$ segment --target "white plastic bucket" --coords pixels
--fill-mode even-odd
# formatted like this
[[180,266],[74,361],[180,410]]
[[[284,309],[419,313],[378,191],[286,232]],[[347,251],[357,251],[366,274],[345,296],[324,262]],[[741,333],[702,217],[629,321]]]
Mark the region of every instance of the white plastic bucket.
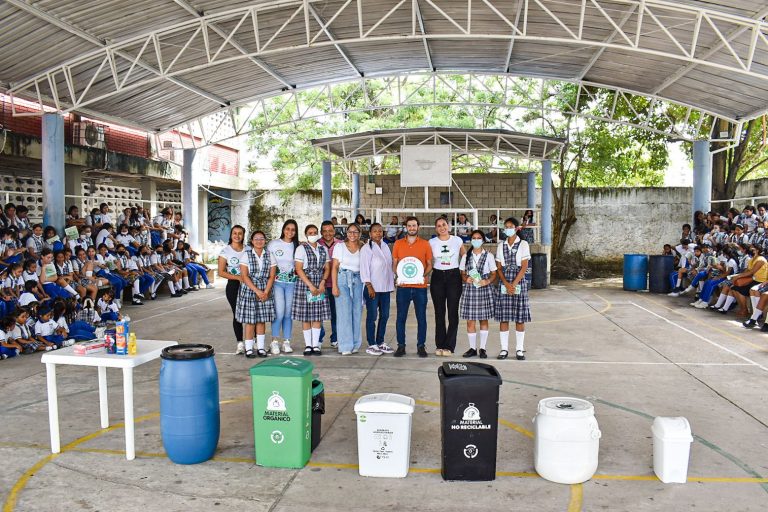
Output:
[[410,459],[410,445],[412,418],[415,405],[414,399],[403,395],[388,393],[365,395],[358,399],[354,407],[357,418],[359,472],[362,476],[403,478],[408,475]]
[[653,443],[653,465],[655,474],[664,483],[686,483],[690,451],[690,446],[693,441],[690,424],[685,417],[656,417],[652,425]]
[[594,415],[594,407],[589,401],[574,398],[555,397],[541,400],[538,406],[538,414],[533,420],[535,427],[534,465],[537,472],[542,478],[556,483],[573,484],[585,482],[593,476],[598,466],[599,441],[601,433]]

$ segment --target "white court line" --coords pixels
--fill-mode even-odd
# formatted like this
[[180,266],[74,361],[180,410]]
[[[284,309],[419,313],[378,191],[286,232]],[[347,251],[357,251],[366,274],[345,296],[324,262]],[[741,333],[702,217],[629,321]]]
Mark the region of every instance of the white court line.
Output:
[[213,301],[220,300],[226,296],[220,296],[206,301],[202,301],[194,303],[178,308],[160,313],[143,318],[134,320],[131,320],[131,323],[135,324],[143,321],[162,316],[192,307],[202,304],[208,303]]
[[633,302],[631,304],[640,309],[696,337],[726,352],[759,368],[764,371],[768,372],[768,368],[734,351],[715,342],[692,331],[648,309]]

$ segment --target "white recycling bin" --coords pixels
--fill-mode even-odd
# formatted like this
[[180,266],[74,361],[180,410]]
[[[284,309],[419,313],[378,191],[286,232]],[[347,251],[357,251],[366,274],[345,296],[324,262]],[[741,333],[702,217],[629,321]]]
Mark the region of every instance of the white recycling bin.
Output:
[[357,428],[359,467],[359,474],[363,476],[403,478],[407,476],[409,470],[412,417],[415,404],[414,399],[403,395],[388,393],[365,395],[358,399],[354,407],[357,418]]
[[561,484],[573,484],[585,482],[593,476],[598,466],[599,441],[602,435],[594,415],[594,406],[588,401],[576,398],[554,397],[541,400],[538,405],[538,413],[534,420],[534,465],[537,473],[544,479]]
[[690,450],[690,446],[693,441],[690,424],[685,417],[655,417],[652,427],[653,441],[653,465],[655,474],[664,483],[686,483]]

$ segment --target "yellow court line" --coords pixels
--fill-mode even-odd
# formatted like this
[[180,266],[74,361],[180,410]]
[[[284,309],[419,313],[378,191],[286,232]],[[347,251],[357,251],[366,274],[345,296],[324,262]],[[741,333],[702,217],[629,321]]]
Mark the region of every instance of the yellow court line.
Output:
[[570,512],[581,512],[582,508],[583,500],[583,484],[578,484],[570,485],[571,493],[570,499],[567,511]]

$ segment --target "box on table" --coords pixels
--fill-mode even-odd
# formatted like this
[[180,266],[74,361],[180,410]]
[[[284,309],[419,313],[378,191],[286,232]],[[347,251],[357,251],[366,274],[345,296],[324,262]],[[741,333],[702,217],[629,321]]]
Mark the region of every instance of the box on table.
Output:
[[73,352],[76,355],[87,355],[106,351],[105,350],[105,341],[93,341],[88,343],[78,344],[74,345]]

